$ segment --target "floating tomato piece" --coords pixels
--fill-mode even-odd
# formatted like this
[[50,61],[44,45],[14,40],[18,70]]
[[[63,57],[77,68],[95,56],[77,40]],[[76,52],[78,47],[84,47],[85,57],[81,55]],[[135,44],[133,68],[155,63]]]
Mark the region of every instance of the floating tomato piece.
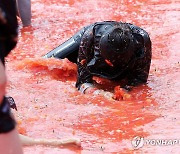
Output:
[[132,96],[125,91],[124,89],[119,86],[116,86],[114,89],[114,99],[119,100],[123,100],[128,101],[132,99]]
[[109,66],[113,67],[113,65],[109,60],[105,59],[105,61]]
[[114,89],[114,99],[119,100],[123,100],[124,91],[120,86],[116,86]]

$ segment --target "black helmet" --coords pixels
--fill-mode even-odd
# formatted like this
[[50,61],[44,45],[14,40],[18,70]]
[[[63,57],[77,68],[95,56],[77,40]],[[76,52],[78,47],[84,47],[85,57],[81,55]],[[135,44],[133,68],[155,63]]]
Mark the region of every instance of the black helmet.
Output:
[[107,32],[101,36],[100,43],[99,41],[100,54],[104,59],[106,63],[107,63],[111,66],[117,66],[122,68],[127,66],[128,63],[131,59],[133,55],[134,51],[133,40],[133,36],[131,32],[131,30],[128,25],[123,23],[119,23],[119,24],[114,26],[107,30]]

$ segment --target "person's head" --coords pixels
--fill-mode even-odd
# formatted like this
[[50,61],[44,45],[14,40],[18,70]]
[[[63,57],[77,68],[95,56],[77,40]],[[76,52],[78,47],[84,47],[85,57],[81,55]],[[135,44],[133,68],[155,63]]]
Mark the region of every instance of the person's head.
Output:
[[106,62],[110,62],[108,63],[112,65],[110,66],[121,66],[122,68],[127,65],[127,64],[132,57],[133,55],[133,42],[132,44],[133,38],[131,30],[127,24],[119,23],[121,24],[116,25],[108,30],[107,31],[101,38],[100,41],[100,52],[101,56],[105,59]]

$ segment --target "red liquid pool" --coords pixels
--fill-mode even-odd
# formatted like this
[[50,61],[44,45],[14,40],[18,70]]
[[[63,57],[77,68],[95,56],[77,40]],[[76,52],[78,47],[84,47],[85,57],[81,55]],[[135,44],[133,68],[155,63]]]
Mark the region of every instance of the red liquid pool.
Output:
[[[133,137],[138,136],[148,139],[180,139],[180,99],[180,29],[180,0],[174,0],[104,0],[102,1],[94,0],[32,0],[32,28],[22,28],[20,20],[19,37],[19,41],[15,50],[11,53],[7,59],[7,72],[9,80],[7,94],[15,98],[18,108],[18,112],[14,112],[18,125],[18,129],[20,133],[36,138],[40,137],[47,138],[58,138],[62,139],[72,137],[79,137],[82,141],[82,148],[60,148],[37,146],[24,148],[24,154],[57,154],[62,153],[66,154],[81,153],[85,154],[114,153],[178,153],[180,150],[180,144],[164,146],[145,145],[138,150],[134,150],[131,144]],[[131,92],[124,99],[117,101],[108,100],[100,96],[84,95],[80,94],[74,87],[76,79],[76,65],[67,60],[47,59],[40,58],[45,54],[69,38],[82,27],[93,22],[105,20],[114,20],[132,23],[143,28],[149,33],[152,40],[152,46],[153,58],[149,77],[147,85],[138,87]],[[99,83],[112,85],[112,83],[106,80],[96,79]]]

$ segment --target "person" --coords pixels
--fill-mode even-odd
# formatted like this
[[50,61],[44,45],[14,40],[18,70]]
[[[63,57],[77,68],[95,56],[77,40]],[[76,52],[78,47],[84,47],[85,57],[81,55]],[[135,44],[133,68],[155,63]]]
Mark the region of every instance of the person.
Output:
[[4,65],[5,63],[4,59],[15,46],[17,42],[17,25],[16,12],[16,8],[15,1],[13,0],[0,0],[0,149],[1,153],[6,154],[23,154],[21,144],[18,133],[17,133],[15,121],[10,111],[10,103],[14,103],[12,98],[10,97],[5,97],[6,77]]
[[30,26],[31,24],[31,0],[16,0],[17,10],[17,14],[21,19],[23,26],[24,27]]
[[17,31],[18,25],[17,23],[15,1],[13,0],[0,0],[0,150],[2,154],[22,154],[22,145],[25,146],[42,145],[57,146],[55,147],[62,146],[70,146],[75,145],[80,148],[81,144],[81,143],[80,139],[76,138],[56,139],[34,138],[29,137],[21,134],[18,134],[16,127],[16,123],[13,116],[12,115],[10,109],[10,107],[15,109],[17,110],[15,103],[13,98],[5,96],[6,79],[5,66],[4,68],[5,62],[5,58],[16,45],[17,41],[17,35],[18,35]]
[[130,23],[126,23],[114,21],[106,21],[102,22],[97,22],[87,26],[83,28],[68,40],[62,44],[45,55],[44,57],[47,58],[53,57],[62,59],[67,58],[71,61],[77,63],[78,71],[77,76],[76,87],[83,93],[90,93],[96,90],[94,81],[93,80],[93,76],[97,76],[111,80],[116,81],[122,82],[122,87],[127,90],[131,90],[133,86],[136,86],[147,82],[151,61],[152,52],[151,51],[151,41],[149,36],[147,32],[141,28],[137,26]]

